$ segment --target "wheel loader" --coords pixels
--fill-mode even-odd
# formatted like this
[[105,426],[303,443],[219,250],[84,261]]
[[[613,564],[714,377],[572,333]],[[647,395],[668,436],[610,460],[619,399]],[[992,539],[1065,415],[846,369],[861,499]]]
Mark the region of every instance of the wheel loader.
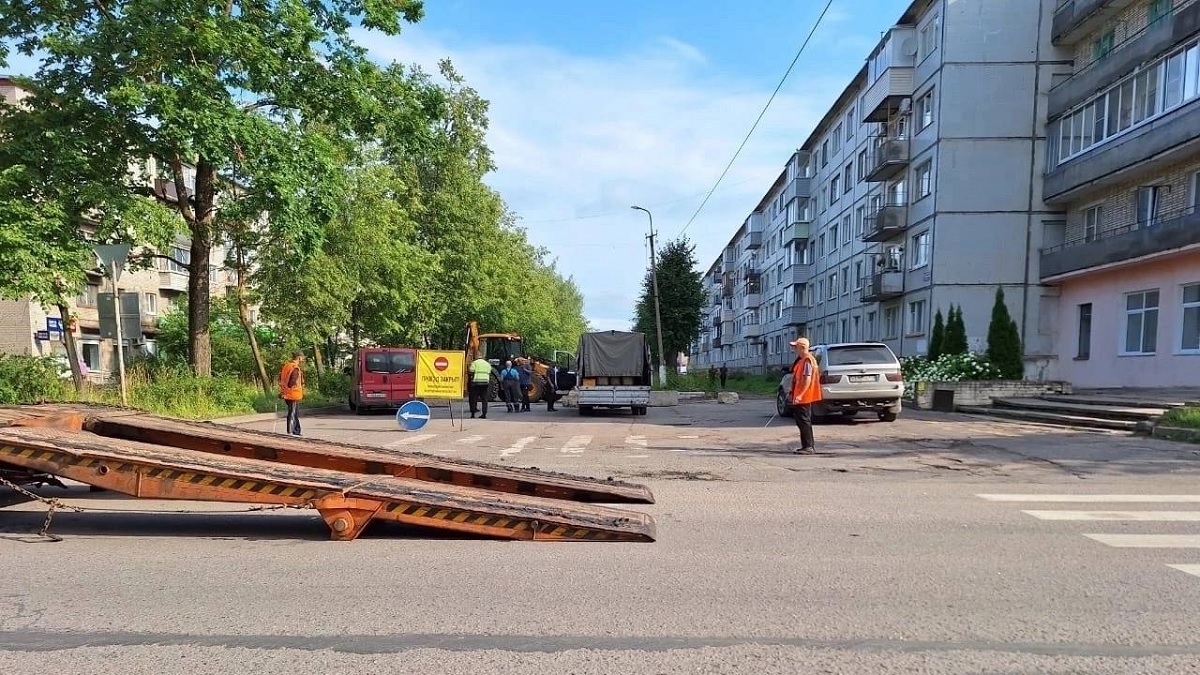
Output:
[[522,336],[512,333],[480,333],[477,322],[473,321],[467,323],[466,352],[467,365],[482,355],[493,367],[488,396],[490,401],[500,400],[499,370],[504,367],[504,362],[510,358],[517,368],[527,363],[532,367],[531,385],[526,389],[531,403],[544,400],[548,387],[550,365],[526,355]]

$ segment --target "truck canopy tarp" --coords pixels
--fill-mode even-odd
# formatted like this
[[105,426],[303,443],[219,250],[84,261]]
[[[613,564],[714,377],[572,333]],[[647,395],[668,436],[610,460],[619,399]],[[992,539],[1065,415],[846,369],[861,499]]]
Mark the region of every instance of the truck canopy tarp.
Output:
[[586,333],[580,338],[579,355],[579,370],[585,377],[644,377],[648,368],[648,342],[645,334],[633,332],[607,331],[603,332]]

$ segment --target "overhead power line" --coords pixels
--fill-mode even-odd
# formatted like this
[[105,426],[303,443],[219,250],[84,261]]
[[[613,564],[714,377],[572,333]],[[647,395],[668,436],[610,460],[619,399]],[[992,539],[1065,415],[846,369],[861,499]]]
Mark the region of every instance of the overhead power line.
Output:
[[834,0],[827,0],[825,6],[781,79],[752,126],[713,186],[699,206],[677,235],[677,240],[695,220],[727,174],[763,118],[778,93],[784,84],[813,36],[819,27]]

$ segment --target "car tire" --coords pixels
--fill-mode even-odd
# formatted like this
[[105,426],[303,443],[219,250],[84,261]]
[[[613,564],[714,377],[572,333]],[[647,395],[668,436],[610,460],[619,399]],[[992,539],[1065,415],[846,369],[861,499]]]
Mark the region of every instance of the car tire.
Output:
[[898,418],[898,414],[893,412],[880,412],[879,415],[879,420],[883,422],[895,422]]
[[793,413],[791,407],[788,403],[784,392],[781,388],[777,393],[776,404],[777,415],[781,417],[790,417]]

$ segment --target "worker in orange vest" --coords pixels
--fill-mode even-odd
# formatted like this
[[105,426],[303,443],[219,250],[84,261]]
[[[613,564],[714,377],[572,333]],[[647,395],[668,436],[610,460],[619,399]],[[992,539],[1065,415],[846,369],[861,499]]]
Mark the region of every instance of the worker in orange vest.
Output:
[[791,397],[795,421],[801,436],[801,447],[794,452],[797,454],[815,454],[812,424],[812,405],[822,400],[822,393],[818,363],[809,350],[810,343],[807,338],[802,337],[788,343],[794,348],[797,357],[792,366],[792,384]]
[[301,427],[298,412],[299,403],[303,398],[304,392],[303,371],[301,366],[304,360],[304,354],[298,351],[292,353],[292,358],[282,366],[279,377],[280,398],[284,400],[287,406],[286,430],[288,434],[301,436]]

